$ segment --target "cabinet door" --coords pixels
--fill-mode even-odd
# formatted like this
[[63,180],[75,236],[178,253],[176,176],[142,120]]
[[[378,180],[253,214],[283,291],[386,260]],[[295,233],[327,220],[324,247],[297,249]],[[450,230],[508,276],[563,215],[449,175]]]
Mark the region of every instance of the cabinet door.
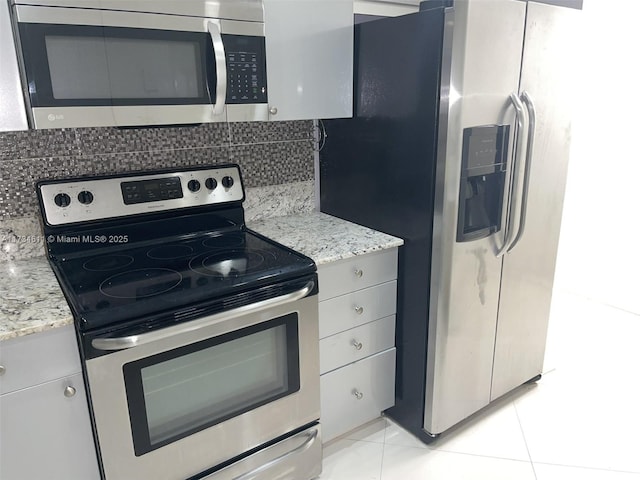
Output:
[[353,80],[353,0],[264,0],[268,92],[270,120],[290,120],[352,117]]
[[[100,478],[82,376],[78,374],[0,396],[0,477],[4,480],[44,479],[51,480],[96,480]],[[75,389],[75,394],[66,397],[65,390],[69,387]],[[67,395],[73,392],[69,390]]]
[[7,2],[0,2],[0,66],[0,106],[0,131],[25,130],[28,128],[25,108],[22,92],[16,54],[9,13],[9,6]]
[[395,367],[396,349],[392,348],[328,373],[321,376],[321,423],[323,431],[323,442],[327,442],[340,435],[367,422],[376,418],[386,409],[394,405],[395,397]]
[[22,336],[1,342],[0,347],[0,366],[4,367],[4,373],[0,377],[0,394],[4,394],[41,384],[57,378],[69,377],[81,371],[81,366],[73,324],[30,335]]

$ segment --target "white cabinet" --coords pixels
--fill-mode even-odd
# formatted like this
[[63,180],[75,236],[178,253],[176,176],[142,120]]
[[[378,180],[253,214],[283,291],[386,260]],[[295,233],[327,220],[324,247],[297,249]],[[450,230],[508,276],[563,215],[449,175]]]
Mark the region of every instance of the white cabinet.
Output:
[[5,1],[0,1],[0,131],[24,130],[28,128],[24,101],[21,86],[16,53],[9,12],[9,3]]
[[10,340],[0,343],[0,476],[4,480],[46,479],[51,480],[96,480],[100,478],[77,347],[73,327],[65,327]]
[[269,120],[295,120],[325,118],[343,118],[352,116],[353,88],[353,0],[264,0]]
[[321,420],[323,431],[323,441],[328,441],[379,416],[381,412],[394,405],[395,369],[395,331],[397,259],[397,248],[378,252],[320,266],[318,270],[319,285],[321,396]]
[[379,353],[360,361],[347,365],[332,372],[321,376],[321,422],[323,434],[323,441],[328,441],[379,416],[382,411],[394,405],[395,363],[395,348]]

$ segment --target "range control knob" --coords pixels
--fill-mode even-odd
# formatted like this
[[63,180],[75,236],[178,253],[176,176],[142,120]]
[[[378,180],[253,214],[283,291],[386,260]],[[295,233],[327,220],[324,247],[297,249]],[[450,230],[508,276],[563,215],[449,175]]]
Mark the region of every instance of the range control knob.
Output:
[[199,181],[197,180],[190,180],[187,185],[188,189],[192,192],[196,192],[199,191],[201,186]]
[[213,178],[210,177],[205,180],[205,184],[206,188],[210,190],[214,190],[217,186],[217,181]]
[[78,195],[78,200],[81,204],[88,205],[92,203],[94,199],[94,198],[93,194],[89,191],[81,191]]
[[70,204],[71,200],[70,196],[68,194],[64,193],[59,193],[54,197],[54,201],[57,206],[62,207],[66,207]]
[[226,189],[230,188],[234,185],[234,181],[232,177],[228,176],[224,176],[222,180],[222,184]]

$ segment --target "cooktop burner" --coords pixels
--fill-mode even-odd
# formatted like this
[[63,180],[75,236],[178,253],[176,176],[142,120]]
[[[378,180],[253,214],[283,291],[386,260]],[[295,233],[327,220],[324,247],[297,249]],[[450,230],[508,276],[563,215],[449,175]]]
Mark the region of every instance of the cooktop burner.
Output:
[[134,262],[134,258],[128,255],[104,255],[86,261],[82,266],[85,270],[98,272],[116,270],[127,266]]
[[256,251],[230,250],[223,250],[222,252],[201,255],[192,259],[189,264],[190,268],[197,273],[219,277],[237,277],[260,268],[265,260],[265,255],[271,255],[275,261],[276,257],[272,252],[265,252],[264,255]]
[[147,252],[147,256],[152,259],[157,260],[163,260],[179,258],[191,256],[193,253],[194,249],[187,245],[178,245],[165,245],[157,247],[151,249]]
[[108,278],[100,284],[99,289],[102,294],[108,297],[128,299],[144,298],[165,293],[178,286],[182,279],[182,275],[176,271],[164,268],[146,268],[119,273]]

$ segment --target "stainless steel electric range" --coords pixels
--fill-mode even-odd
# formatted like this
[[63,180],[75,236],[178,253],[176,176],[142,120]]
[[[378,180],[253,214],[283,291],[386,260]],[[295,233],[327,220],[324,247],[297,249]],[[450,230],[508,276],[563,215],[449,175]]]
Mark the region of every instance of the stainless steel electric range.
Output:
[[74,315],[103,479],[109,480],[162,479],[306,480],[321,474],[321,456],[319,388],[317,280],[314,261],[246,228],[244,221],[242,177],[237,164],[147,173],[38,182],[38,190],[50,262]]

